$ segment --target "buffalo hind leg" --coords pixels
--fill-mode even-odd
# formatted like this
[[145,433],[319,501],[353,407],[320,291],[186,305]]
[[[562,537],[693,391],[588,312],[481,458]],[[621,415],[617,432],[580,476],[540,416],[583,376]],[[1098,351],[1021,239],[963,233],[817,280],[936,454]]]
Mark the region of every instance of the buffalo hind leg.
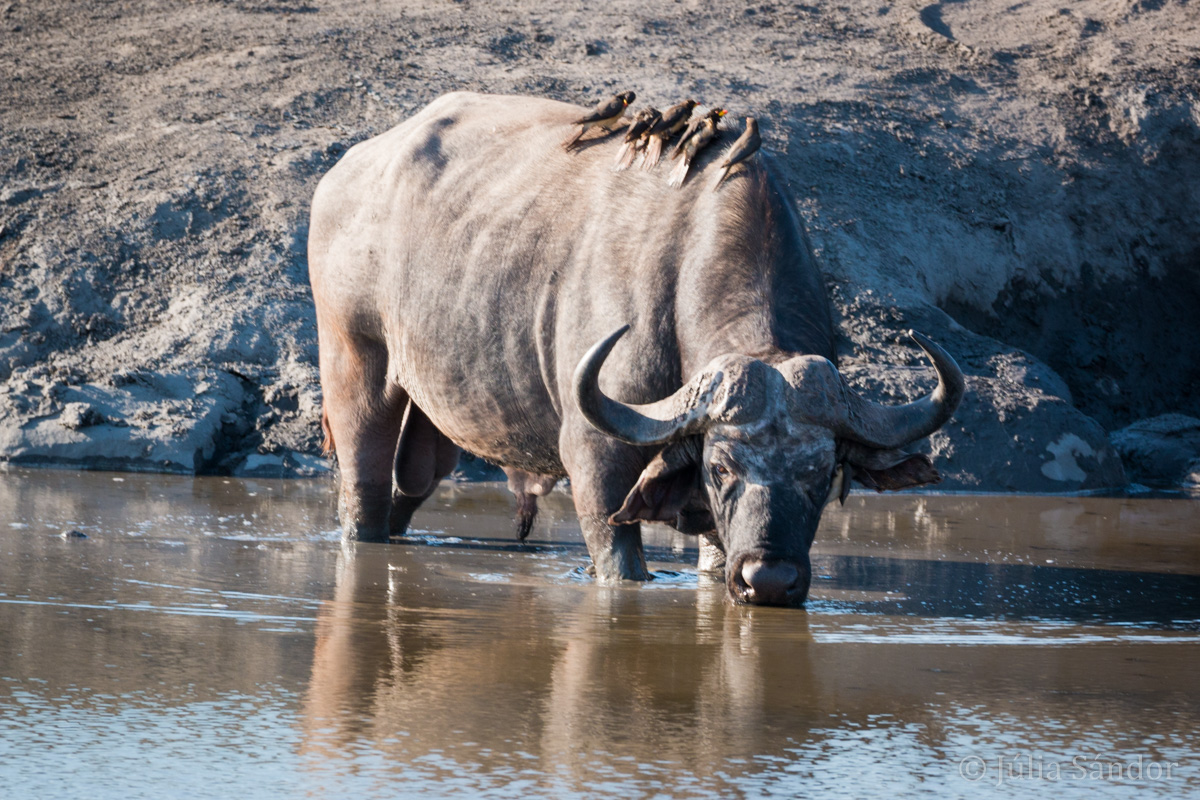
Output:
[[349,540],[370,541],[388,541],[391,508],[393,459],[407,397],[403,389],[387,382],[387,351],[383,344],[343,333],[332,325],[319,325],[320,374],[324,398],[323,416],[328,428],[327,438],[336,452],[340,478],[338,513],[344,536]]
[[559,448],[571,482],[574,502],[584,538],[593,562],[597,581],[614,582],[620,580],[648,580],[652,578],[645,561],[639,523],[619,525],[609,524],[609,517],[621,507],[627,493],[634,484],[643,466],[637,454],[628,445],[604,438],[591,432],[574,434],[565,425]]
[[435,491],[439,481],[454,470],[461,450],[436,428],[419,408],[409,400],[395,452],[393,472],[393,489],[389,524],[390,534],[399,536],[405,533],[417,508]]

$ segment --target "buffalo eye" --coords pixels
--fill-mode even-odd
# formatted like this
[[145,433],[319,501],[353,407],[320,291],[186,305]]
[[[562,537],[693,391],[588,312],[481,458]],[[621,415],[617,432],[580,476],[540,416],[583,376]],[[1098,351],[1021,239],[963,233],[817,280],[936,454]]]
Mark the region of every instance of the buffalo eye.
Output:
[[732,471],[727,467],[718,463],[713,465],[712,471],[718,483],[729,484],[734,478]]

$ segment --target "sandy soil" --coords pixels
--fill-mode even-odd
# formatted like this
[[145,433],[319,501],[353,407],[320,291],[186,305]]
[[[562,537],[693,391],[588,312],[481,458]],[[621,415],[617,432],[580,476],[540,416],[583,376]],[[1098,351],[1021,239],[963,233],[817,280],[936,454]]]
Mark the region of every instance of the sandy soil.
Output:
[[1105,0],[804,4],[611,2],[574,8],[537,0],[507,4],[343,0],[71,3],[60,0],[0,0],[0,459],[18,462],[255,474],[319,472],[316,344],[304,253],[308,201],[319,176],[353,143],[389,128],[442,92],[458,89],[545,95],[586,105],[620,88],[661,106],[688,96],[760,118],[764,139],[788,180],[825,272],[840,323],[844,369],[860,386],[896,400],[928,390],[929,373],[899,333],[915,326],[947,344],[971,377],[972,393],[954,423],[931,444],[953,487],[1005,490],[1071,490],[1123,484],[1126,479],[1108,434],[1136,420],[1170,411],[1200,417],[1200,269],[1200,6],[1185,0]]

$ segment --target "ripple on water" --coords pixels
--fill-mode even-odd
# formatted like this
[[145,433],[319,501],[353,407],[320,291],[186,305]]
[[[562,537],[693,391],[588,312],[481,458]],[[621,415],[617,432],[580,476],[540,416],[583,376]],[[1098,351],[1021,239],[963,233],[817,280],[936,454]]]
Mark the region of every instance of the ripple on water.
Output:
[[[0,775],[6,798],[74,796],[84,789],[93,800],[304,796],[335,797],[865,797],[880,791],[906,796],[1014,796],[1026,789],[1066,797],[1184,796],[1198,784],[1195,768],[1175,784],[1104,782],[1008,785],[965,782],[956,765],[964,758],[1028,753],[1048,762],[1087,752],[1189,763],[1200,749],[1200,703],[1194,690],[1200,633],[1197,547],[1189,518],[1176,506],[1114,500],[938,497],[851,498],[846,511],[827,515],[813,559],[814,586],[805,610],[749,608],[729,604],[722,582],[696,572],[687,543],[649,532],[652,583],[599,586],[582,569],[588,558],[571,519],[554,521],[549,497],[543,527],[524,545],[512,540],[508,501],[467,486],[431,501],[412,537],[391,546],[342,547],[332,524],[332,492],[300,484],[129,475],[118,485],[102,475],[5,473],[0,507],[19,509],[18,526],[0,525]],[[91,538],[76,548],[48,535],[82,522]]]

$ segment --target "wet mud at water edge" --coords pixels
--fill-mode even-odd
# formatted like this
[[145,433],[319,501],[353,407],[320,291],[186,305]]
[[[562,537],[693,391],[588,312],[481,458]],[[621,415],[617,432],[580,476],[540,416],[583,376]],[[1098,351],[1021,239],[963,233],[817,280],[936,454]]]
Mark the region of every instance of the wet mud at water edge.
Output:
[[404,544],[343,546],[334,527],[332,483],[35,471],[0,472],[0,784],[8,798],[275,797],[746,797],[981,796],[1178,797],[1200,792],[1200,549],[1194,500],[988,496],[851,496],[844,509],[829,508],[816,541],[812,598],[804,610],[733,607],[719,583],[694,572],[694,541],[657,528],[647,533],[648,554],[659,579],[645,586],[598,587],[580,571],[588,561],[565,493],[548,497],[529,546],[511,539],[510,500],[499,486],[444,484],[414,521],[416,529]]

